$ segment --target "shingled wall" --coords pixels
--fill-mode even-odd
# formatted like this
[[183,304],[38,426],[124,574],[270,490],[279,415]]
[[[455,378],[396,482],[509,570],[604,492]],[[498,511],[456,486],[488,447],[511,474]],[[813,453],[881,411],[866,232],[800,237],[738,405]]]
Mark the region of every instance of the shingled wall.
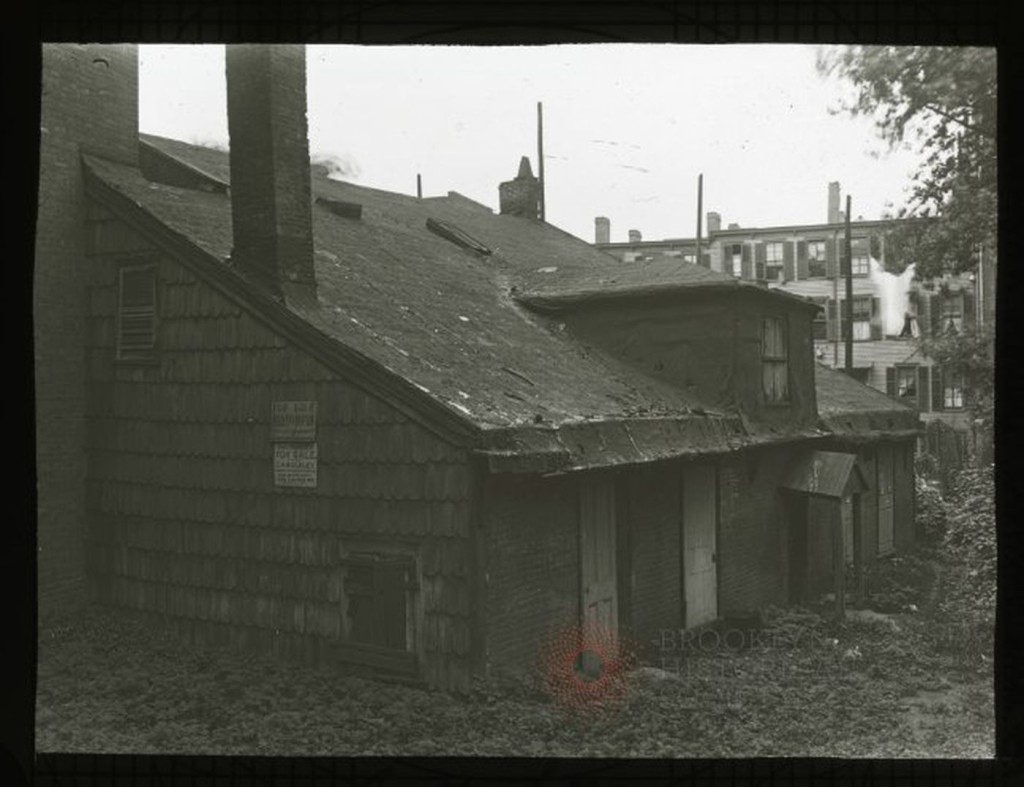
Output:
[[[336,659],[399,670],[403,662],[345,644],[341,629],[341,553],[351,547],[406,551],[416,556],[415,607],[420,676],[433,685],[455,689],[467,687],[469,670],[470,474],[466,453],[445,443],[387,404],[339,378],[175,262],[159,255],[102,209],[91,210],[96,251],[88,295],[88,499],[92,576],[101,601],[163,616],[191,641],[259,649],[314,662]],[[159,348],[155,365],[126,364],[115,360],[116,278],[119,264],[154,259],[158,269]],[[317,401],[318,488],[274,487],[270,418],[272,401]]]

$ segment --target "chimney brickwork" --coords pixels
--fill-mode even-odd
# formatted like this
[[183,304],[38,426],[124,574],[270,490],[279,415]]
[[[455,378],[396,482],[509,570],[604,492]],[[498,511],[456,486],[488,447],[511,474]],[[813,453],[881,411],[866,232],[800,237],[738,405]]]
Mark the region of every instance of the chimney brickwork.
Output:
[[40,108],[39,195],[33,283],[34,359],[37,488],[38,608],[41,624],[55,612],[72,611],[88,598],[85,561],[86,393],[86,352],[82,336],[87,336],[86,307],[87,219],[79,154],[87,153],[134,166],[138,160],[138,53],[135,45],[47,44],[42,49],[42,99]]
[[520,162],[519,171],[515,179],[499,184],[500,214],[518,216],[536,220],[540,219],[540,202],[541,196],[539,180],[532,173],[528,157],[523,156]]
[[311,183],[307,117],[305,48],[300,45],[258,45],[227,45],[226,56],[228,119],[230,141],[231,195],[234,248],[231,256],[239,268],[276,294],[287,296],[300,293],[316,295],[313,253]]
[[628,236],[629,242],[634,244],[642,242],[642,235],[640,231],[636,229],[630,229],[628,232]]
[[827,222],[830,224],[840,223],[840,182],[830,182],[828,188],[828,211]]
[[610,242],[610,220],[605,217],[595,217],[595,242],[599,244],[606,244]]
[[716,212],[708,212],[706,218],[707,231],[708,235],[719,232],[721,229],[721,215]]

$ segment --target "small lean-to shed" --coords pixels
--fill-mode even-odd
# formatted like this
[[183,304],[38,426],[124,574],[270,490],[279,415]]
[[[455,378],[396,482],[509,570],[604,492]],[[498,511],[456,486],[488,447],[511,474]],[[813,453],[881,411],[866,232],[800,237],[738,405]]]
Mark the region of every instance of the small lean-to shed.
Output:
[[302,49],[255,46],[228,48],[230,154],[144,135],[137,163],[82,154],[86,202],[87,519],[90,582],[99,600],[168,619],[190,641],[258,648],[317,662],[338,662],[447,689],[465,689],[474,671],[530,667],[553,637],[594,626],[650,645],[664,633],[787,599],[788,523],[782,488],[787,472],[832,440],[857,440],[865,429],[823,414],[811,343],[812,305],[695,267],[652,266],[629,274],[612,258],[538,219],[528,167],[521,167],[516,189],[503,189],[501,213],[455,194],[422,199],[335,181],[308,163]]

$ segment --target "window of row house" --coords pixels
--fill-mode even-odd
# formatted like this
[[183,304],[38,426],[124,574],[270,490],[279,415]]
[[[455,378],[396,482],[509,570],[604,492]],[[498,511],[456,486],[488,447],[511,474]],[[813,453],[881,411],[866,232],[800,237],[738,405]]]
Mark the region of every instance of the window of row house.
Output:
[[917,388],[918,380],[918,372],[916,366],[898,366],[895,370],[896,392],[896,398],[903,402],[912,406],[917,406],[918,400],[918,392]]
[[762,342],[762,388],[765,402],[769,404],[782,404],[789,402],[788,389],[788,340],[785,320],[767,316],[763,321]]
[[726,245],[725,250],[724,271],[727,275],[731,275],[738,278],[742,276],[742,244],[738,243]]
[[683,253],[682,258],[685,263],[692,264],[696,263],[696,258],[694,253]]
[[961,409],[964,407],[963,384],[963,376],[946,370],[943,375],[943,405],[944,409]]
[[870,297],[855,297],[853,301],[853,313],[852,317],[853,327],[853,339],[856,341],[864,341],[872,339],[871,330],[872,306],[872,301]]
[[783,242],[767,242],[765,245],[765,279],[772,281],[777,281],[782,279],[783,264]]
[[852,259],[852,275],[857,276],[867,276],[870,272],[870,266],[868,254],[857,254],[855,249]]
[[411,651],[415,648],[412,633],[413,598],[417,589],[414,559],[410,556],[375,552],[352,552],[343,561],[344,572],[343,587],[343,624],[344,638],[349,642],[371,645],[394,650]]
[[962,409],[964,405],[964,378],[961,370],[949,367],[937,367],[932,367],[933,383],[934,390],[933,395],[933,402],[936,409],[953,410]]
[[826,240],[813,240],[807,242],[808,266],[808,274],[810,278],[827,278]]
[[156,289],[156,269],[154,265],[134,265],[122,267],[119,271],[118,288],[117,338],[116,356],[119,361],[151,361],[156,355],[156,324],[157,312]]
[[963,296],[960,292],[942,297],[941,301],[940,324],[940,332],[956,334],[962,332],[963,322]]

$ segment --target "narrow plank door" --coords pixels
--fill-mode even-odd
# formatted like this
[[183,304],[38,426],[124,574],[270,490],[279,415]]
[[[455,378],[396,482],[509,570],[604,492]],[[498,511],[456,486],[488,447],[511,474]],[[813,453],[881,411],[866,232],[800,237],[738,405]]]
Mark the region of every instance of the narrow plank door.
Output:
[[690,628],[717,619],[716,523],[716,472],[714,467],[696,465],[683,470],[683,502],[682,507],[684,594],[686,605],[686,627]]
[[877,486],[878,492],[878,554],[883,555],[891,553],[894,547],[894,540],[893,501],[894,497],[893,486],[893,455],[891,447],[879,447],[878,452],[877,470],[878,478]]
[[603,639],[609,638],[618,639],[618,621],[615,547],[616,540],[615,503],[614,486],[609,479],[583,477],[581,481],[580,514],[582,612],[584,632],[589,632]]

